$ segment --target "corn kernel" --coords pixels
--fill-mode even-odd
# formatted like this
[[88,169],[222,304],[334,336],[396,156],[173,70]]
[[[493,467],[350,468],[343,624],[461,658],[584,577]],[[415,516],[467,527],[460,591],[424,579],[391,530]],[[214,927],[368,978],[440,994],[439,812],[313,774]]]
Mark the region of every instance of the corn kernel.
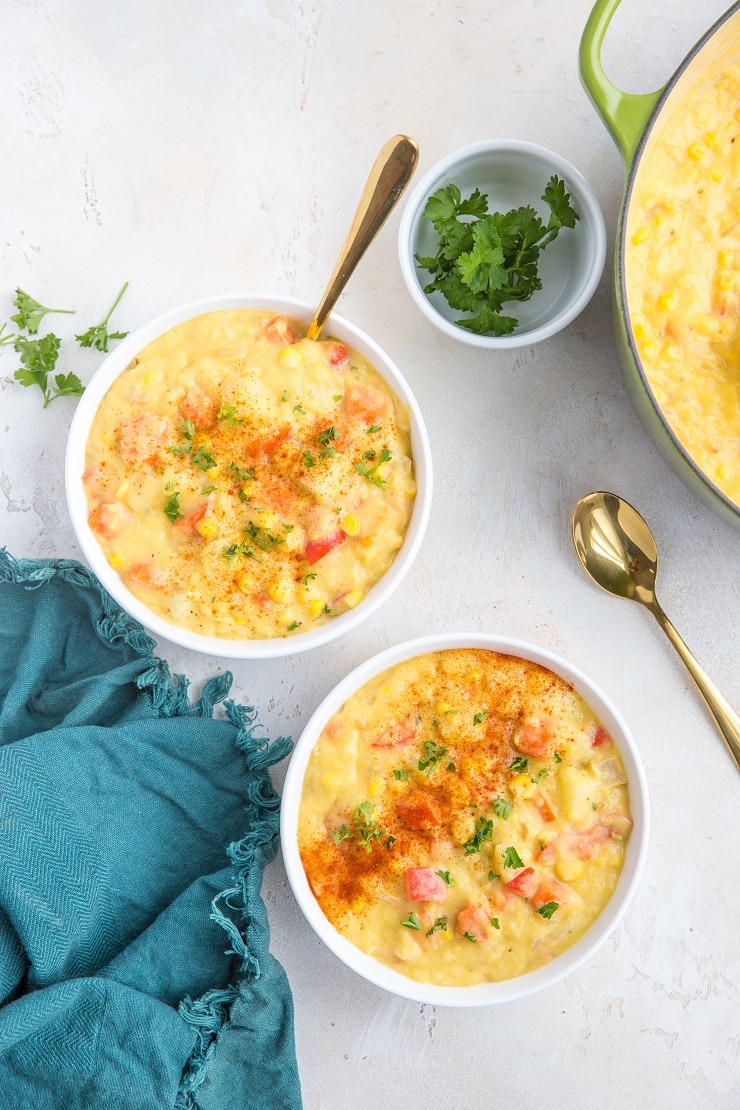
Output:
[[480,681],[482,677],[482,673],[478,670],[470,671],[469,678],[471,681],[476,682]]
[[117,490],[115,495],[117,500],[123,500],[128,492],[130,487],[130,484],[128,480],[126,480],[119,486]]
[[313,617],[317,616],[324,611],[326,604],[325,600],[321,598],[315,598],[308,605],[309,614]]
[[718,137],[716,131],[707,131],[704,136],[704,141],[707,146],[712,146],[716,144]]
[[583,864],[578,860],[563,859],[558,861],[555,865],[555,870],[557,877],[566,882],[571,882],[578,878],[583,872]]
[[112,554],[109,559],[109,565],[114,569],[119,570],[123,565],[123,559],[118,555]]
[[289,368],[298,369],[302,367],[305,361],[305,357],[302,351],[298,348],[294,346],[286,346],[280,351],[279,360],[282,365]]
[[204,517],[196,526],[197,532],[205,539],[212,539],[218,534],[218,525],[216,521],[213,517]]
[[348,608],[352,609],[356,607],[362,599],[364,595],[364,591],[360,589],[354,589],[347,593],[344,600]]
[[717,276],[717,284],[719,289],[724,290],[731,290],[735,288],[736,281],[734,273],[729,270],[720,270]]
[[717,261],[718,266],[722,268],[727,268],[732,266],[733,260],[733,253],[727,249],[718,250]]
[[516,774],[509,783],[509,791],[516,800],[522,800],[530,797],[533,793],[535,789],[535,784],[533,784],[530,777],[525,774]]
[[637,229],[637,230],[632,237],[632,241],[633,245],[639,245],[646,241],[650,236],[651,232],[647,226],[644,225]]
[[342,529],[347,535],[352,536],[358,532],[360,526],[359,521],[355,515],[351,514],[347,514],[342,521]]
[[254,582],[250,575],[246,573],[241,573],[237,579],[237,586],[244,594],[250,594],[254,587]]
[[658,307],[661,311],[668,312],[673,310],[676,305],[676,296],[672,293],[664,293],[659,296],[657,302]]
[[268,594],[274,601],[280,604],[284,604],[291,600],[294,592],[292,582],[286,579],[277,578],[268,585]]
[[696,142],[689,145],[687,149],[687,153],[690,158],[695,161],[701,160],[707,152],[705,146],[698,142]]
[[658,351],[658,344],[652,340],[646,340],[643,344],[641,350],[642,354],[647,358],[651,359],[655,357]]
[[373,777],[368,784],[368,793],[370,797],[377,797],[385,791],[385,783],[383,779],[379,777]]
[[441,715],[448,713],[454,708],[449,702],[442,700],[437,703],[436,708],[436,712]]
[[722,181],[724,177],[724,173],[721,168],[717,167],[712,169],[710,173],[710,177],[716,184]]
[[647,331],[644,323],[640,321],[636,321],[633,325],[633,332],[635,340],[638,344],[644,341],[647,335]]

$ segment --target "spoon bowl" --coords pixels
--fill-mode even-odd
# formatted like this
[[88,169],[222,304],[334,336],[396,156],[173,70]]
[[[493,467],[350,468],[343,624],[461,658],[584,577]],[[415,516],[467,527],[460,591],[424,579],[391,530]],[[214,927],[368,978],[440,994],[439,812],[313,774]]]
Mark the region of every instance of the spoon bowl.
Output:
[[581,499],[575,507],[572,520],[572,533],[574,545],[580,560],[590,577],[603,589],[617,596],[634,600],[645,606],[654,616],[683,660],[707,705],[721,735],[736,763],[740,769],[740,719],[701,667],[661,608],[655,593],[658,559],[657,546],[646,522],[633,506],[615,494],[603,492],[594,492]]

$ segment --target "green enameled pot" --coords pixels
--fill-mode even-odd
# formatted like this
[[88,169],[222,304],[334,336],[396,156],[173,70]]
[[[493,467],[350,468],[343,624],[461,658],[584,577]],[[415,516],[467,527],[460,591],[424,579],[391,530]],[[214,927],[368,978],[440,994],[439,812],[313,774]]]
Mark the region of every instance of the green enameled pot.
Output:
[[624,199],[618,222],[613,289],[614,326],[619,356],[629,393],[649,434],[667,461],[685,483],[728,522],[740,529],[740,508],[707,477],[678,440],[665,419],[649,384],[640,359],[630,321],[625,284],[625,235],[630,201],[636,174],[651,134],[675,99],[682,97],[712,56],[713,41],[720,32],[740,35],[740,0],[733,5],[706,33],[685,58],[664,88],[648,94],[628,94],[615,87],[606,76],[601,61],[601,51],[606,32],[621,0],[596,0],[581,39],[579,57],[580,76],[583,86],[624,158],[626,179]]

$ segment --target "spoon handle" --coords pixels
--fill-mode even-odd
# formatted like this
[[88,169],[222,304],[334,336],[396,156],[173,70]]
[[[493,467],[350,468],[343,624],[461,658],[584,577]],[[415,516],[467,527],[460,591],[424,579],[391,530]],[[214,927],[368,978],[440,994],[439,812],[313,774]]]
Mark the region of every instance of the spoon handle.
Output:
[[651,610],[686,666],[709,709],[724,741],[740,769],[740,719],[698,662],[655,599]]
[[360,259],[397,202],[411,177],[418,161],[418,148],[416,142],[404,135],[396,135],[385,143],[375,161],[364,188],[351,226],[332,275],[306,334],[308,339],[316,339],[324,323]]

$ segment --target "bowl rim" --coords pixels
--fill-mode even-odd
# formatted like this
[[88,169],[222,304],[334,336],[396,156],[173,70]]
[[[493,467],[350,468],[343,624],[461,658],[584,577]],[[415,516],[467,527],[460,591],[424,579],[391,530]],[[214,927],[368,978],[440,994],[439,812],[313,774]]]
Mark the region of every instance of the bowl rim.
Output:
[[[477,632],[453,632],[426,635],[391,646],[358,665],[329,692],[309,718],[294,748],[282,790],[280,827],[281,847],[287,878],[299,907],[316,934],[339,960],[369,982],[396,995],[424,1004],[459,1007],[481,1007],[519,1000],[556,983],[579,968],[601,946],[623,918],[639,884],[648,851],[650,811],[647,781],[637,745],[622,715],[608,696],[580,669],[552,651],[529,642],[497,634]],[[627,770],[631,812],[634,823],[615,892],[599,916],[577,942],[545,966],[508,980],[465,987],[451,987],[418,982],[391,969],[362,952],[336,930],[321,911],[304,873],[297,847],[298,809],[305,772],[312,749],[327,721],[358,688],[396,663],[430,652],[462,647],[482,648],[531,660],[559,674],[583,697],[615,739]]]
[[131,594],[116,571],[111,567],[88,524],[87,502],[81,480],[85,467],[85,446],[94,414],[112,383],[148,343],[179,324],[203,314],[224,309],[259,308],[281,312],[308,325],[315,309],[313,303],[281,294],[253,292],[216,295],[189,302],[160,314],[129,334],[106,357],[89,382],[77,406],[69,429],[65,458],[65,494],[72,527],[87,564],[117,603],[151,632],[169,642],[209,655],[232,659],[262,659],[283,657],[321,646],[357,626],[381,606],[402,581],[416,557],[424,537],[431,510],[433,474],[431,446],[422,414],[411,388],[393,360],[366,332],[343,316],[332,312],[322,330],[324,335],[336,337],[365,354],[410,413],[412,454],[417,488],[411,517],[402,546],[387,571],[370,589],[358,605],[316,629],[276,639],[227,640],[184,629],[161,618]]
[[[604,215],[592,186],[581,172],[562,155],[544,146],[525,140],[500,138],[477,141],[452,151],[432,166],[416,184],[405,205],[399,226],[398,239],[399,262],[405,283],[415,303],[429,320],[446,335],[470,345],[487,349],[503,349],[523,347],[539,342],[556,334],[574,320],[592,299],[604,272],[607,249],[607,236]],[[589,229],[586,239],[590,247],[589,260],[578,294],[556,315],[547,322],[527,331],[517,331],[507,336],[481,336],[460,327],[440,314],[423,291],[419,279],[411,245],[415,230],[423,216],[423,208],[429,195],[444,183],[457,166],[483,155],[502,152],[515,153],[523,159],[533,159],[544,163],[566,180],[572,193],[577,192],[580,206],[581,224],[585,230],[587,213]]]

